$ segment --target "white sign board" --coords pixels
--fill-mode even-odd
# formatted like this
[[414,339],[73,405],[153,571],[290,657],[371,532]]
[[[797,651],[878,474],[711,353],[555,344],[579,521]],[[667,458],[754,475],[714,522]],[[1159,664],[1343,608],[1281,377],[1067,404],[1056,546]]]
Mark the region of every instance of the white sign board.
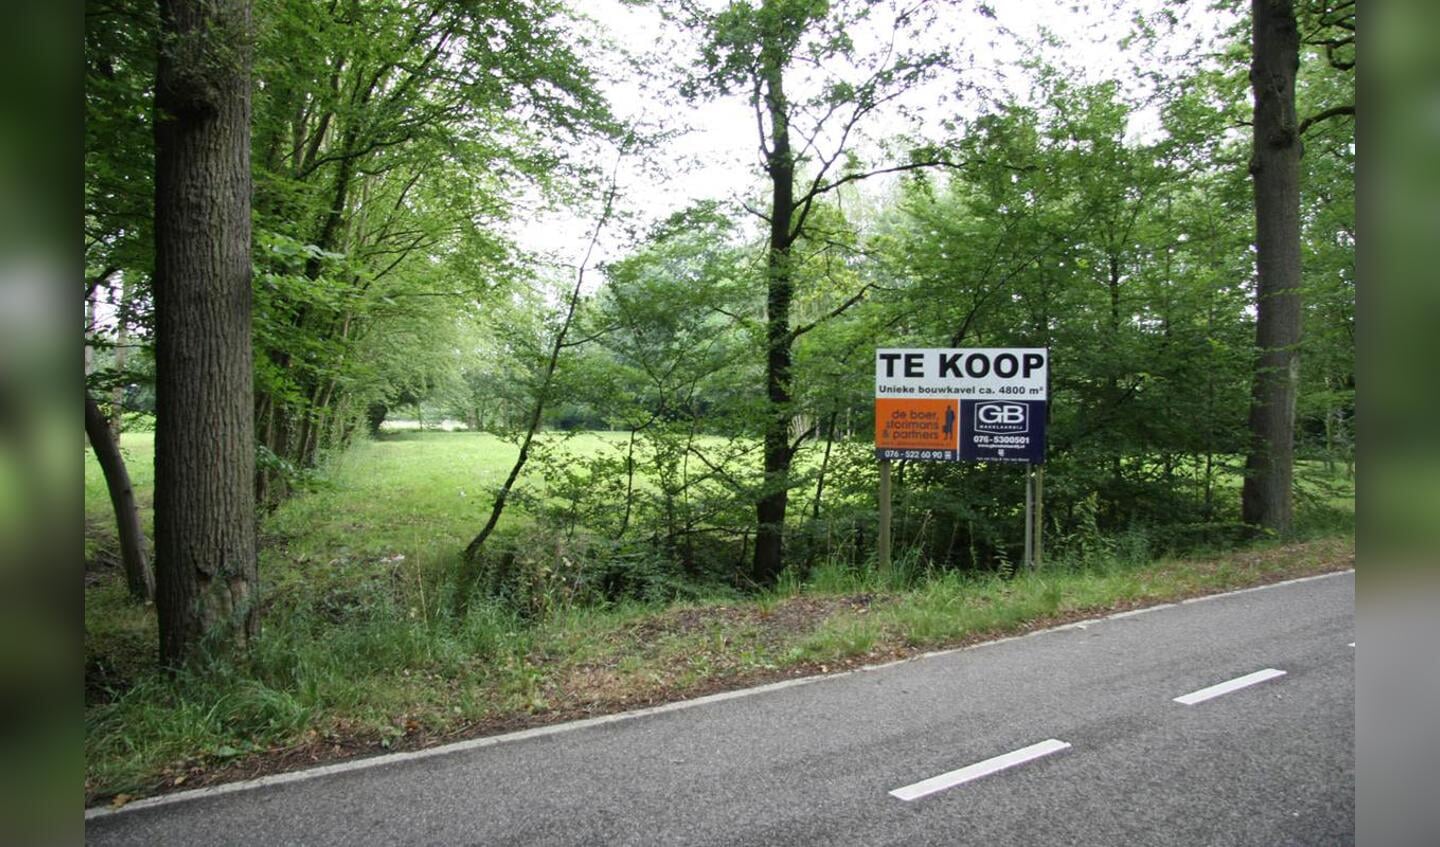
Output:
[[1044,348],[889,348],[876,350],[876,398],[905,398],[936,397],[972,399],[1005,397],[1041,401],[1047,400],[1048,350]]

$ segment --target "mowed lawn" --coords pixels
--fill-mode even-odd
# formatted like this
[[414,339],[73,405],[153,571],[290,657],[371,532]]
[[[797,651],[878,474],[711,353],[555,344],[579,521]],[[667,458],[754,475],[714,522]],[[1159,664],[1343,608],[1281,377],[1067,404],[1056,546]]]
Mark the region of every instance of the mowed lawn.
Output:
[[[93,555],[97,544],[118,550],[118,543],[114,543],[115,531],[115,519],[103,475],[92,451],[86,447],[84,454],[84,501],[86,548],[87,557]],[[153,531],[154,432],[126,432],[121,434],[120,447],[140,508],[143,527],[148,537]]]
[[[496,492],[515,461],[519,446],[490,434],[464,431],[398,431],[385,434],[378,440],[363,440],[330,459],[324,471],[300,493],[262,520],[262,534],[269,542],[282,542],[290,555],[311,558],[327,555],[380,556],[433,556],[461,550],[487,520]],[[120,441],[148,535],[153,527],[154,434],[149,432],[126,432]],[[100,541],[113,548],[114,520],[104,481],[93,454],[85,452],[85,502],[87,553]],[[532,450],[554,449],[581,459],[607,451],[624,452],[629,435],[623,432],[590,432],[573,434],[543,433]],[[1318,461],[1296,463],[1302,493],[1353,510],[1353,482],[1339,474],[1327,475]],[[529,463],[520,485],[535,488],[539,483],[539,462]],[[1227,474],[1220,477],[1220,488],[1229,496],[1238,496],[1239,477]],[[521,509],[508,510],[506,524],[525,520]],[[812,460],[808,451],[799,461]]]
[[[330,457],[324,468],[272,513],[261,518],[261,575],[269,590],[294,586],[295,581],[320,579],[327,565],[341,566],[361,562],[406,562],[405,570],[431,575],[454,565],[460,552],[487,521],[497,492],[518,454],[518,445],[487,433],[403,430],[387,433],[377,440],[361,440],[344,452]],[[624,432],[543,433],[532,447],[532,458],[518,486],[522,492],[537,493],[543,488],[540,455],[549,450],[582,459],[608,452],[622,457],[630,436]],[[88,450],[85,463],[85,511],[86,555],[94,563],[116,563],[114,518],[101,471]],[[125,432],[121,443],[148,537],[153,535],[154,433]],[[1297,464],[1301,494],[1353,514],[1353,483],[1340,473],[1326,474],[1320,462],[1302,462]],[[500,526],[513,528],[530,520],[520,502],[511,502]],[[1222,496],[1238,497],[1239,478],[1228,474],[1220,478]],[[645,456],[637,455],[642,487]],[[797,460],[802,464],[814,458],[811,451]]]
[[[382,556],[427,556],[460,550],[487,520],[496,493],[518,454],[518,446],[486,432],[401,431],[384,434],[379,440],[362,440],[347,451],[331,458],[322,474],[262,521],[261,532],[267,542],[281,542],[290,555],[311,558],[327,555]],[[146,533],[153,531],[154,433],[128,432],[122,435],[121,446],[138,500]],[[87,541],[107,542],[114,538],[113,516],[102,473],[88,450],[85,463],[85,506]],[[539,445],[580,455],[624,448],[627,433],[586,433],[571,435],[542,435]],[[522,485],[537,482],[534,464],[520,480]],[[510,521],[523,519],[515,509]]]
[[431,555],[440,550],[459,551],[481,527],[489,514],[496,489],[502,484],[519,451],[516,446],[490,434],[467,432],[398,432],[384,435],[379,441],[363,440],[332,460],[315,487],[287,501],[263,523],[263,535],[285,543],[292,553],[303,556],[336,555]]

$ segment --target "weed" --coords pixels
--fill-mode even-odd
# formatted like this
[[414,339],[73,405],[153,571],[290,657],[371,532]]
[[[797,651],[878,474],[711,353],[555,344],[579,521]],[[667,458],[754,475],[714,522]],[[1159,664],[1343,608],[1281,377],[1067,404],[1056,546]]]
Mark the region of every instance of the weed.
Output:
[[792,651],[791,657],[799,660],[822,661],[841,659],[866,654],[874,648],[880,636],[879,626],[872,620],[846,616],[828,621],[825,625],[801,641]]
[[[1044,572],[996,574],[948,569],[920,543],[903,545],[888,573],[878,573],[869,555],[873,525],[846,511],[833,545],[819,548],[809,571],[787,570],[770,590],[749,595],[717,572],[733,572],[738,557],[720,542],[670,551],[630,530],[623,542],[571,520],[553,527],[522,511],[508,512],[479,570],[467,575],[458,553],[482,520],[490,501],[484,486],[498,483],[514,453],[500,440],[472,433],[421,433],[360,444],[325,469],[326,482],[282,504],[262,525],[263,631],[244,666],[215,665],[171,678],[156,668],[154,609],[129,602],[118,568],[100,564],[87,575],[85,618],[87,796],[152,791],[163,777],[220,767],[319,738],[392,745],[414,725],[453,733],[481,720],[501,721],[579,703],[606,709],[643,697],[663,698],[742,673],[785,672],[789,664],[864,662],[871,653],[943,645],[1076,611],[1241,585],[1344,562],[1352,542],[1343,537],[1308,542],[1305,547],[1255,546],[1243,565],[1228,559],[1152,563],[1154,553],[1182,543],[1146,526],[1113,536],[1100,531],[1095,499],[1082,502],[1069,534],[1053,534]],[[150,501],[150,433],[126,433],[124,442],[142,506]],[[87,525],[103,528],[109,506],[97,469],[89,461],[86,473]],[[580,477],[560,477],[571,499],[560,503],[564,515],[601,514]],[[989,549],[978,519],[952,541],[957,551],[1003,559],[1003,544]],[[566,442],[564,450],[604,449],[613,436],[585,435]],[[1306,502],[1316,530],[1335,517]],[[1225,538],[1217,522],[1186,536]],[[705,528],[696,524],[674,538],[705,538]]]
[[873,589],[875,585],[870,571],[856,567],[844,561],[836,559],[829,559],[814,568],[806,585],[808,591],[820,594],[843,595],[859,593]]

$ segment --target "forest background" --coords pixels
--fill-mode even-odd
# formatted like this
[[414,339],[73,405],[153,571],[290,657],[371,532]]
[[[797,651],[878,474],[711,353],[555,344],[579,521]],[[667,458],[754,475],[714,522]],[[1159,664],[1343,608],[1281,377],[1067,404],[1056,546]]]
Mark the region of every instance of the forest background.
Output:
[[[783,672],[808,672],[1107,606],[1343,564],[1353,516],[1355,362],[1354,4],[1298,3],[1299,279],[1293,442],[1292,516],[1258,522],[1241,508],[1257,375],[1257,268],[1248,10],[1229,3],[1077,6],[1077,18],[1112,21],[1107,50],[1131,70],[1107,77],[1077,63],[1075,46],[1054,33],[1021,31],[984,3],[629,3],[607,16],[589,4],[255,1],[251,87],[254,497],[259,509],[258,630],[240,653],[197,643],[183,672],[159,657],[147,543],[155,494],[155,84],[163,24],[150,4],[96,2],[86,10],[86,346],[94,444],[117,443],[138,500],[117,510],[97,463],[86,476],[87,797],[114,797],[367,750],[678,696]],[[1020,572],[1023,476],[1008,465],[900,463],[896,481],[895,568],[876,571],[873,349],[902,346],[1045,346],[1053,356],[1042,570]],[[681,175],[685,116],[718,101],[748,130],[751,155],[734,163],[730,191],[695,197]],[[646,45],[604,23],[644,14]]]

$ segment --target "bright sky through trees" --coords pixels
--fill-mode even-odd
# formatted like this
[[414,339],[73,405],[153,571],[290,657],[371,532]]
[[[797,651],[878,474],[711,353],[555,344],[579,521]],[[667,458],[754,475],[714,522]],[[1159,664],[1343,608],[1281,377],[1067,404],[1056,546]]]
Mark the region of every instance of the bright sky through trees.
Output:
[[[1032,80],[1020,67],[1048,36],[1059,42],[1044,59],[1075,71],[1077,83],[1119,79],[1128,98],[1142,104],[1154,86],[1146,77],[1178,62],[1195,62],[1213,53],[1213,40],[1238,22],[1236,9],[1214,9],[1207,3],[1123,2],[1119,0],[1042,0],[989,4],[943,0],[945,18],[954,22],[948,30],[930,33],[935,39],[961,43],[970,67],[918,90],[908,101],[923,117],[918,128],[928,135],[942,131],[941,120],[980,115],[985,97],[1027,99]],[[633,157],[620,168],[621,201],[641,228],[700,199],[747,198],[762,189],[754,113],[739,96],[692,105],[679,97],[672,84],[676,68],[693,59],[697,47],[677,28],[666,26],[654,6],[634,6],[619,0],[584,0],[573,5],[591,20],[599,34],[636,59],[650,78],[643,78],[617,54],[607,62],[611,76],[603,87],[620,115],[671,137],[644,161]],[[526,248],[551,255],[559,265],[573,264],[586,245],[593,222],[563,209],[530,221],[516,221],[518,241]],[[1140,139],[1154,134],[1159,123],[1154,108],[1140,108],[1131,116],[1129,136]],[[615,259],[627,250],[625,235],[618,228],[601,236],[598,260]],[[1141,21],[1159,37],[1152,46],[1121,46]],[[861,192],[888,193],[895,181],[880,178],[860,187]],[[858,43],[878,40],[877,31],[851,32]],[[887,138],[862,138],[860,150],[873,149]],[[898,120],[887,128],[899,133],[908,127]],[[979,91],[957,95],[957,83]],[[977,10],[990,8],[993,18]]]

